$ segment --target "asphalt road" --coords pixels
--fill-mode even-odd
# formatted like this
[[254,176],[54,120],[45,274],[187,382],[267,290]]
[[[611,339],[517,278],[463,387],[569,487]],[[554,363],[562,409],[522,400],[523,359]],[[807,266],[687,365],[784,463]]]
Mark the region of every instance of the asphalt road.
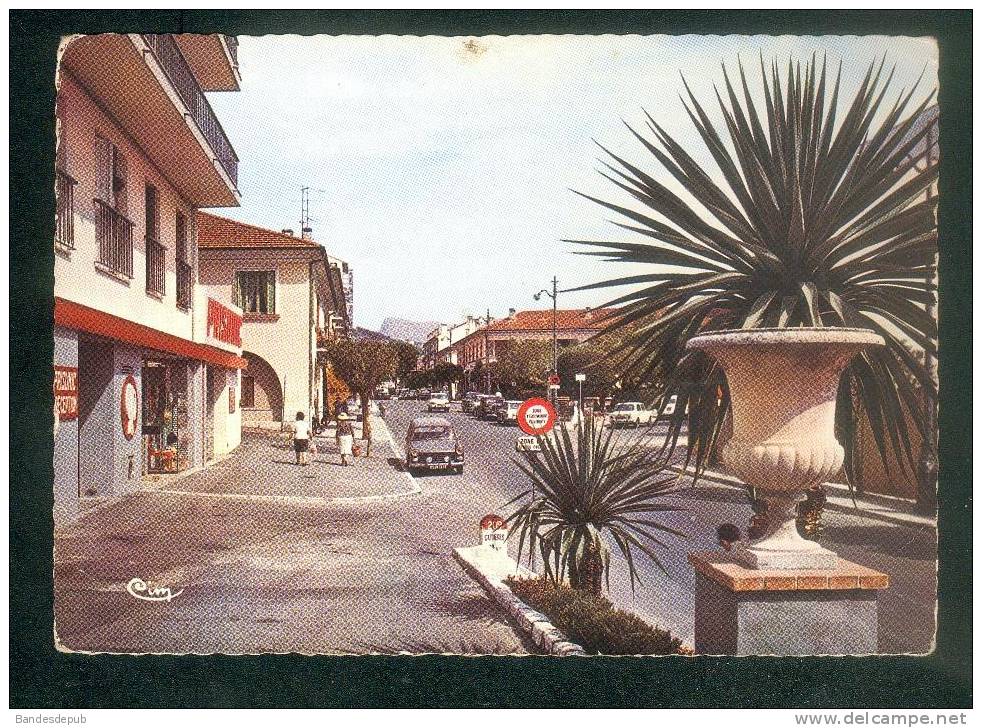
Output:
[[[935,625],[936,569],[936,532],[932,528],[889,524],[857,514],[826,510],[823,544],[845,558],[890,574],[892,586],[880,596],[880,651],[890,653],[925,653],[932,649]],[[641,553],[634,557],[643,583],[632,591],[625,562],[612,545],[609,597],[619,605],[633,611],[649,621],[670,629],[689,644],[693,641],[694,574],[687,560],[688,552],[719,549],[715,534],[717,525],[727,521],[743,526],[749,520],[750,507],[742,490],[709,484],[694,487],[684,481],[670,500],[686,509],[680,512],[651,515],[687,535],[686,539],[664,536],[665,547],[659,552],[660,567]],[[469,503],[484,503],[484,510],[506,516],[511,512],[504,504],[527,489],[527,480],[515,463],[515,439],[522,434],[517,426],[482,421],[461,412],[459,403],[446,415],[456,429],[464,447],[467,464],[463,475],[424,475],[420,482],[425,492],[456,493]],[[385,403],[386,419],[397,440],[403,440],[411,417],[425,413],[425,401],[395,401]],[[635,431],[623,431],[624,438],[639,436]],[[650,436],[653,441],[660,439],[657,427]]]

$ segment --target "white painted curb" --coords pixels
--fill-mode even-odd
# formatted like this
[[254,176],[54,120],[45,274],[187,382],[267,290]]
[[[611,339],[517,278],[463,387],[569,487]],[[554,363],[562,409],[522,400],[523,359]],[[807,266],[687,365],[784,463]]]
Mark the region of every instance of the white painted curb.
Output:
[[506,555],[483,546],[455,548],[454,555],[465,571],[481,585],[485,590],[519,625],[531,638],[535,644],[549,654],[559,656],[581,656],[586,654],[581,646],[568,640],[565,635],[552,624],[546,616],[530,607],[518,598],[503,581],[510,577],[538,578],[537,574],[519,565]]

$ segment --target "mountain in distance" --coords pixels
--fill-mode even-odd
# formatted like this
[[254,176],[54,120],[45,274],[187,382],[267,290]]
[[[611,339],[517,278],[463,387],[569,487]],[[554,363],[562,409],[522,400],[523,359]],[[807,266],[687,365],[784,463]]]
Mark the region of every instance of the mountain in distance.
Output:
[[427,321],[414,321],[391,317],[386,317],[382,323],[380,333],[390,338],[409,342],[421,346],[426,340],[430,332],[439,326],[439,322]]
[[356,340],[389,341],[394,341],[394,339],[380,332],[365,328],[356,326],[351,332],[351,337]]

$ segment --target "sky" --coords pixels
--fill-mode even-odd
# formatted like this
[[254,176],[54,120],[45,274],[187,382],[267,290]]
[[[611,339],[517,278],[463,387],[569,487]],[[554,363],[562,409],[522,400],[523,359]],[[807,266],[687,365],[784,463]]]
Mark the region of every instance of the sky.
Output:
[[[469,314],[501,316],[510,308],[544,308],[552,302],[532,298],[557,275],[561,289],[634,272],[628,266],[575,255],[565,239],[631,239],[612,225],[605,209],[572,193],[573,189],[631,207],[631,199],[597,174],[603,153],[594,140],[639,165],[674,190],[679,188],[622,123],[644,129],[645,110],[696,158],[714,168],[679,99],[682,74],[715,121],[713,83],[722,83],[721,62],[735,73],[738,56],[744,63],[754,92],[759,91],[759,58],[807,61],[814,52],[843,67],[843,96],[849,100],[871,61],[885,53],[888,65],[896,63],[895,94],[924,74],[920,87],[925,94],[937,86],[937,49],[928,38],[708,36],[565,36],[458,38],[397,36],[240,36],[241,91],[208,94],[212,104],[240,158],[241,207],[214,212],[276,230],[300,227],[301,187],[310,186],[310,215],[314,238],[354,268],[354,323],[376,330],[385,317],[452,323]],[[614,293],[610,290],[559,294],[562,309],[600,305]]]

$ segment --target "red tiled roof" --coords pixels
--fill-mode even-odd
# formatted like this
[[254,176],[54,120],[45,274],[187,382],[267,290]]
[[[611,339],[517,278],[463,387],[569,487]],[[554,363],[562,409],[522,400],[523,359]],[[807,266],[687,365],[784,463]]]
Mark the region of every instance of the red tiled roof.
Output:
[[[599,330],[605,328],[612,321],[609,317],[618,310],[611,308],[604,308],[588,309],[557,310],[556,315],[556,327],[558,331],[569,330]],[[552,330],[553,324],[553,309],[517,311],[513,316],[493,322],[486,328],[490,331],[533,331]]]
[[199,248],[308,248],[317,249],[321,247],[318,243],[260,227],[236,221],[199,210],[197,214],[198,244]]

